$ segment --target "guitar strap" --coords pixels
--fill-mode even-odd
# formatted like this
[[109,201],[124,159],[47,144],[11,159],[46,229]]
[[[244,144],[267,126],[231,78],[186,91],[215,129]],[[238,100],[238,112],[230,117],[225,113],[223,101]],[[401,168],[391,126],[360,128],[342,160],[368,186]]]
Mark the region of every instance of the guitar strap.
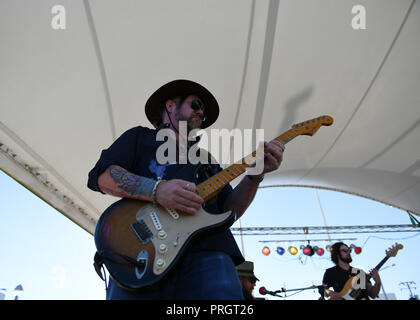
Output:
[[96,252],[94,256],[94,261],[93,265],[95,269],[96,272],[100,278],[104,281],[105,281],[104,277],[101,270],[103,267],[104,261],[101,255],[97,252]]
[[97,251],[94,256],[94,261],[93,265],[95,269],[96,272],[101,279],[106,282],[106,276],[105,278],[103,274],[102,271],[104,265],[104,263],[106,267],[106,260],[113,262],[113,263],[124,264],[121,260],[117,262],[118,258],[119,257],[123,259],[124,261],[134,265],[140,268],[144,268],[144,265],[136,260],[128,256],[109,250],[102,250],[101,252]]

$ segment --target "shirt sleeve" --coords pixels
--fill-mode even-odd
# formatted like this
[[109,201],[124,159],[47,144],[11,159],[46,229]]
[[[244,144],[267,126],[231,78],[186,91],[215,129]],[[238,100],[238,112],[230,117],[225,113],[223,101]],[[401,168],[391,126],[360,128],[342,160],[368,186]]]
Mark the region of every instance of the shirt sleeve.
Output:
[[114,165],[120,166],[130,172],[134,171],[135,164],[137,161],[137,154],[138,132],[137,128],[132,128],[123,133],[108,149],[102,150],[100,158],[93,169],[88,173],[88,188],[94,191],[98,191],[104,194],[100,189],[98,185],[98,178],[109,166]]

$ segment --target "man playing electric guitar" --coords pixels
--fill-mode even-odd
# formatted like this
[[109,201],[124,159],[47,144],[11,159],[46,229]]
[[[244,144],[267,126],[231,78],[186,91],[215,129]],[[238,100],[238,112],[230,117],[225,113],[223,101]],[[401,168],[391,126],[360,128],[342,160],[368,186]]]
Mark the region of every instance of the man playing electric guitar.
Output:
[[[88,187],[93,190],[119,197],[140,200],[171,208],[183,214],[195,215],[203,204],[203,199],[197,195],[197,187],[195,183],[186,180],[181,177],[173,178],[167,176],[173,166],[169,164],[160,166],[156,158],[157,150],[163,142],[159,142],[156,137],[160,129],[170,129],[175,133],[178,153],[179,143],[180,121],[186,121],[188,131],[200,128],[207,128],[215,122],[219,114],[219,106],[213,95],[205,88],[197,83],[186,80],[175,80],[161,87],[148,99],[145,108],[146,115],[155,128],[154,130],[140,126],[130,129],[123,134],[107,149],[103,151],[99,160],[89,174]],[[152,287],[133,291],[117,286],[116,279],[110,279],[106,299],[243,299],[241,287],[235,267],[244,261],[230,230],[223,230],[195,240],[171,274]],[[284,146],[280,141],[273,141],[265,144],[266,151],[262,175],[246,175],[234,190],[228,183],[220,192],[214,205],[219,212],[234,211],[238,219],[252,202],[264,174],[277,169],[282,161]],[[143,232],[147,237],[148,231],[141,225],[137,224],[139,234]],[[187,145],[187,149],[193,147],[194,143]]]
[[[381,285],[381,280],[378,271],[374,269],[370,271],[370,275],[374,280],[376,284],[372,285],[367,274],[365,274],[362,270],[354,268],[349,264],[352,262],[351,253],[351,249],[345,244],[341,242],[337,242],[332,246],[331,255],[331,259],[336,266],[326,270],[323,279],[323,284],[326,289],[324,294],[332,300],[354,299],[359,300],[364,299],[369,300],[369,297],[375,299],[379,293]],[[343,291],[348,291],[349,296],[344,296]],[[353,281],[347,282],[351,277],[354,277]],[[351,287],[347,288],[347,287],[351,282]],[[327,289],[332,287],[334,291]]]

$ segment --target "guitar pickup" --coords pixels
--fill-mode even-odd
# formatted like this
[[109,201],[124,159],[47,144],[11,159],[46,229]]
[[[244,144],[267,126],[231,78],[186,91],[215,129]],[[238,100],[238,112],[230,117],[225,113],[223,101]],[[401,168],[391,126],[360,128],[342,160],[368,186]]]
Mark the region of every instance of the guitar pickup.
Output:
[[141,240],[143,244],[147,244],[150,240],[150,239],[153,235],[152,233],[146,224],[143,220],[138,221],[138,222],[131,224],[131,227],[132,229],[140,240]]

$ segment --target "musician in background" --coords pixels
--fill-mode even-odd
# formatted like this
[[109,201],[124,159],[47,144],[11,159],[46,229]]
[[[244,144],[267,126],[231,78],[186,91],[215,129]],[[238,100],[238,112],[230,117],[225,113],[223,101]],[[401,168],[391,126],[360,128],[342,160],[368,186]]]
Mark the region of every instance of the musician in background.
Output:
[[254,266],[253,262],[249,261],[246,261],[241,264],[237,266],[236,267],[241,285],[242,285],[242,290],[245,300],[255,300],[255,297],[253,295],[253,291],[255,287],[256,281],[260,280],[255,276],[254,271]]
[[[164,142],[156,139],[160,129],[170,129],[174,132],[177,156],[183,145],[179,143],[180,126],[181,120],[186,124],[188,132],[194,129],[207,128],[217,120],[219,113],[219,106],[214,96],[205,88],[199,84],[188,80],[175,80],[164,85],[154,92],[146,102],[145,109],[147,117],[156,129],[139,126],[126,131],[107,149],[103,150],[100,158],[89,174],[88,187],[92,190],[124,198],[129,198],[156,203],[178,211],[182,214],[196,214],[203,204],[203,199],[197,195],[196,185],[179,177],[178,179],[167,179],[166,172],[171,164],[160,164],[157,160],[157,150]],[[156,286],[135,291],[128,291],[121,287],[111,278],[106,293],[107,299],[227,299],[233,300],[244,299],[235,266],[245,261],[231,233],[229,229],[203,236],[192,242],[182,259],[166,278],[162,279]],[[282,161],[284,145],[276,140],[265,144],[266,150],[262,175],[246,175],[233,190],[229,183],[220,191],[215,201],[211,204],[205,203],[222,213],[232,209],[238,218],[243,214],[253,200],[259,184],[266,173],[276,170]],[[187,149],[193,147],[199,140],[187,142]],[[172,162],[178,163],[179,157]],[[216,169],[221,170],[218,164]]]
[[337,242],[332,246],[331,255],[331,259],[335,266],[326,270],[323,279],[323,285],[327,288],[333,288],[334,290],[325,289],[325,295],[331,299],[329,300],[342,300],[343,298],[339,293],[344,287],[348,279],[356,275],[358,280],[354,283],[355,289],[361,289],[358,299],[362,299],[377,298],[381,287],[381,280],[379,274],[376,269],[371,270],[370,273],[375,282],[373,286],[367,276],[362,270],[354,268],[349,264],[352,262],[351,253],[351,248],[342,242]]

